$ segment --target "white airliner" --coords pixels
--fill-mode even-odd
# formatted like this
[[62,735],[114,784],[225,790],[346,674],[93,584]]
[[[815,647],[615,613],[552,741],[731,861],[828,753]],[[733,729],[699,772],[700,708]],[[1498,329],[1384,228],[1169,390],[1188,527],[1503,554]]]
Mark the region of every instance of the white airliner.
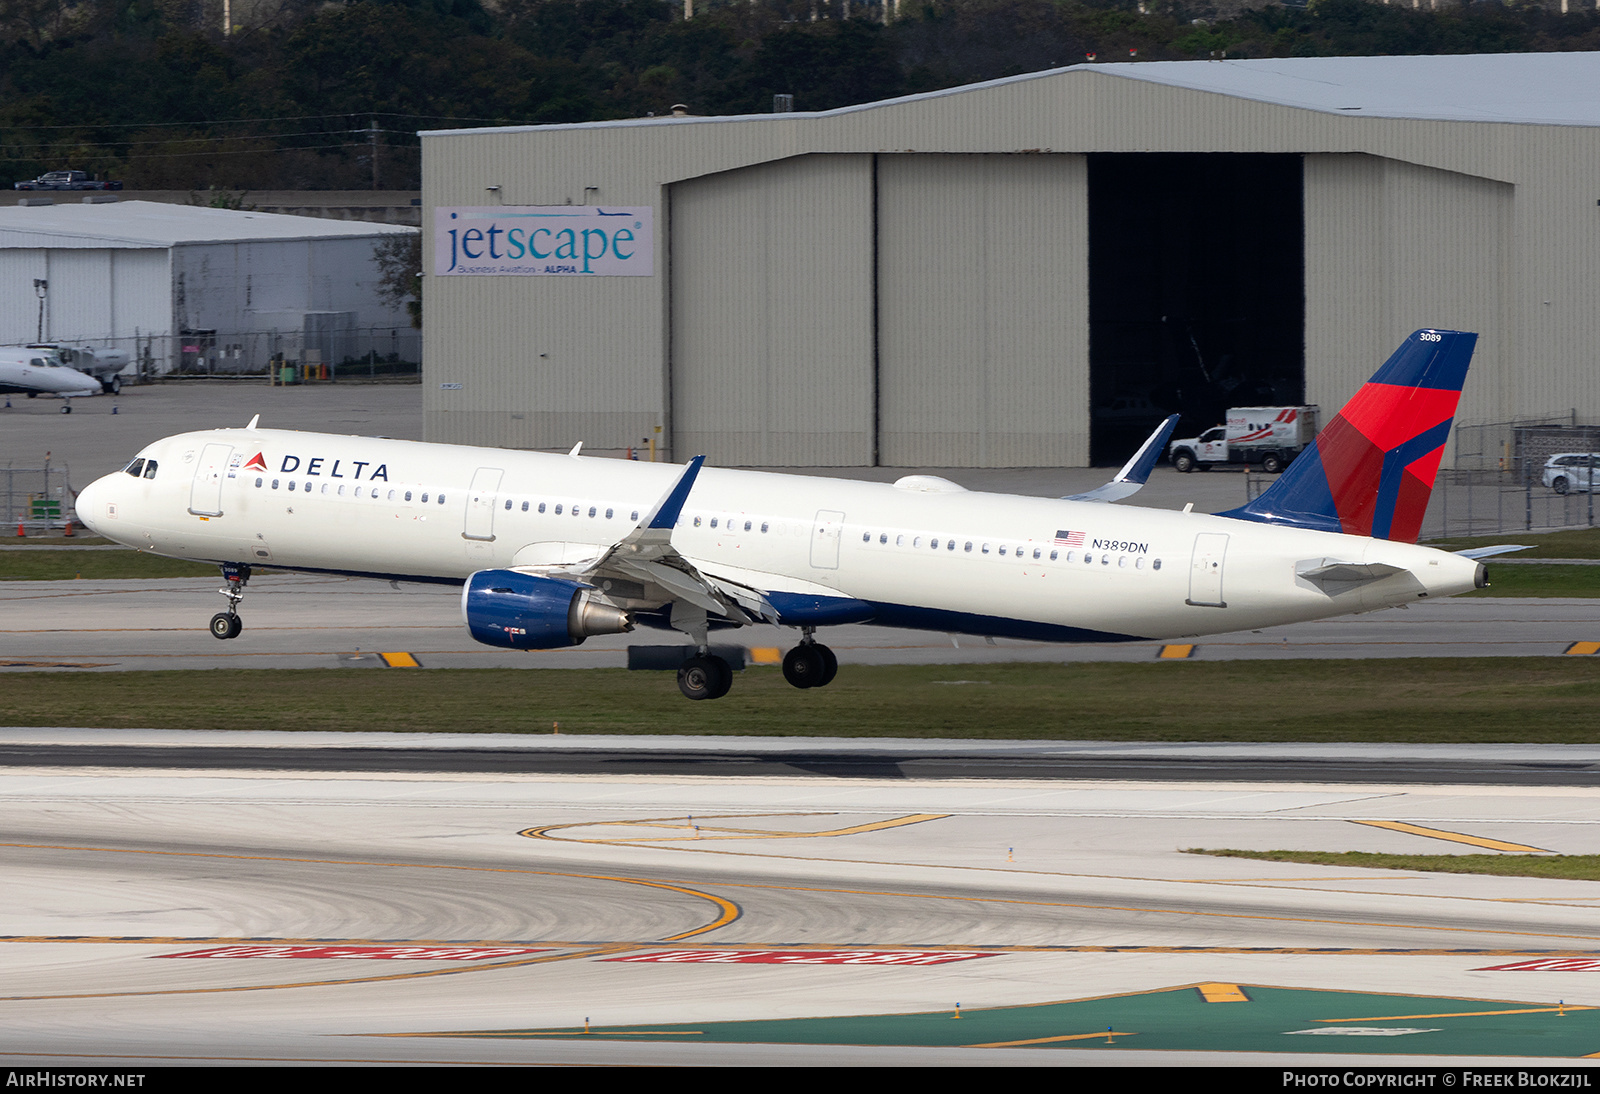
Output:
[[99,380],[62,364],[51,355],[36,349],[0,348],[0,394],[20,393],[32,398],[42,394],[63,399],[62,413],[71,413],[70,399],[100,394],[103,386]]
[[1424,329],[1413,334],[1288,470],[1251,504],[1220,515],[1107,505],[1142,485],[1176,419],[1169,419],[1113,481],[1088,494],[1062,500],[972,492],[937,477],[913,476],[888,484],[705,468],[701,456],[682,466],[445,445],[244,427],[183,434],[154,442],[123,470],[91,483],[78,497],[78,516],[96,533],[155,554],[218,563],[227,582],[228,609],[211,619],[212,634],[228,640],[242,631],[236,608],[253,566],[463,584],[462,612],[473,637],[489,645],[528,650],[563,647],[644,624],[683,631],[699,649],[679,670],[679,687],[691,700],[721,697],[732,683],[728,664],[708,651],[708,630],[765,622],[799,629],[801,637],[783,660],[784,675],[796,687],[826,686],[838,670],[834,654],[812,637],[818,627],[852,623],[1065,642],[1177,639],[1360,612],[1464,592],[1487,583],[1480,551],[1467,557],[1414,544],[1477,335]]

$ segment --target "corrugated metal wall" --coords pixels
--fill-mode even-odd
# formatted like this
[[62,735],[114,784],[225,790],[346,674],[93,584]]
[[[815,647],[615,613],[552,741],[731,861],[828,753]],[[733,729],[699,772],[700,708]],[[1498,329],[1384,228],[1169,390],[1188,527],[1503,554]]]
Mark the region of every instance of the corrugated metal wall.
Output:
[[873,388],[872,185],[871,156],[806,156],[678,184],[671,192],[671,441],[675,459],[704,453],[716,464],[753,466],[857,466],[872,463]]
[[1358,155],[1309,155],[1304,158],[1306,242],[1306,396],[1330,417],[1414,329],[1428,327],[1476,331],[1480,338],[1457,417],[1464,421],[1503,420],[1513,415],[1513,378],[1507,359],[1512,268],[1509,242],[1514,188],[1508,184],[1378,157]]
[[1088,461],[1088,345],[1087,170],[1083,156],[888,155],[879,157],[880,463],[889,466],[1001,466],[1080,465]]
[[[1600,279],[1600,217],[1595,206],[1600,127],[1444,121],[1347,115],[1145,82],[1089,66],[825,114],[647,120],[428,135],[422,140],[426,205],[605,203],[656,208],[657,278],[428,278],[426,436],[438,440],[549,447],[579,439],[619,447],[672,415],[685,437],[740,438],[740,461],[798,462],[810,443],[785,431],[825,433],[816,462],[865,464],[860,380],[863,250],[835,240],[864,217],[865,168],[830,176],[824,166],[878,160],[880,463],[1032,462],[1031,454],[1056,446],[1041,462],[1084,463],[1088,415],[1065,400],[1086,319],[1069,317],[1088,294],[1058,273],[1072,264],[1038,247],[1039,276],[1010,275],[1003,262],[963,268],[925,232],[906,196],[991,222],[987,245],[1001,238],[992,217],[1031,194],[1051,194],[1050,167],[1090,152],[1279,152],[1305,155],[1307,396],[1332,411],[1410,330],[1422,325],[1457,325],[1483,334],[1460,420],[1567,413],[1600,417],[1600,383],[1593,363],[1600,325],[1592,288]],[[734,238],[709,207],[720,185],[743,217],[768,197],[739,189],[759,174],[802,204],[830,195],[794,268],[760,267],[804,292],[841,330],[806,331],[789,301],[756,318],[751,283],[690,272],[710,254],[698,224],[720,241]],[[765,323],[759,386],[740,375],[736,299],[747,302],[746,323]],[[1063,350],[1059,367],[1039,358],[1022,361],[1026,384],[996,386],[994,369],[1032,353],[1028,339]],[[811,361],[787,339],[795,331],[842,358]],[[952,424],[959,400],[991,401],[972,425]],[[722,311],[726,340],[696,316],[694,298]],[[782,377],[817,373],[837,378],[798,393]],[[839,286],[819,285],[811,275],[830,259],[840,263]],[[759,245],[769,252],[803,224],[797,216]],[[1000,191],[976,199],[989,161]],[[960,154],[974,157],[963,167],[937,165]],[[916,257],[897,248],[920,237]],[[680,257],[684,275],[663,276]],[[819,186],[799,193],[802,176]]]
[[31,282],[37,277],[49,282],[44,328],[46,340],[78,341],[101,340],[170,331],[172,321],[171,288],[167,249],[48,249],[0,249],[0,344],[18,344],[35,340],[38,332],[38,301]]

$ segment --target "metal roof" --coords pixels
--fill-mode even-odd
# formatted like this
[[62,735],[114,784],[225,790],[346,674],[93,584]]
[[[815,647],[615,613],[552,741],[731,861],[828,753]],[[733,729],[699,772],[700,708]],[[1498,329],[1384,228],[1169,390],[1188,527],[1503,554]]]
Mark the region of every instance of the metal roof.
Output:
[[314,240],[370,237],[419,231],[413,227],[131,200],[112,203],[65,203],[46,206],[21,206],[0,208],[0,247],[133,248],[164,248],[182,244]]
[[1600,126],[1600,52],[1303,58],[1081,64],[822,112],[702,117],[658,117],[575,124],[422,131],[421,136],[527,132],[650,125],[700,124],[762,118],[781,124],[969,94],[1025,82],[1092,74],[1119,77],[1339,115],[1432,120],[1587,126]]

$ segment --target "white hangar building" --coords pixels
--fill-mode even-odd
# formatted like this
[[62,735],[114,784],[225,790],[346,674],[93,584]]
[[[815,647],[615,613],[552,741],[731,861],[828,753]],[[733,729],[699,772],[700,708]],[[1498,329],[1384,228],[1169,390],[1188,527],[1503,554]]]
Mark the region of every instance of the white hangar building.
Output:
[[322,360],[335,362],[357,329],[410,328],[409,317],[379,299],[374,247],[382,238],[418,231],[408,227],[140,201],[63,201],[59,204],[0,208],[0,345],[43,341],[113,346],[150,359],[156,371],[168,371],[207,353],[226,356],[228,368],[264,368],[273,352],[298,359],[304,344],[321,346]]
[[1457,421],[1488,422],[1557,415],[1600,421],[1600,53],[1088,64],[834,111],[424,132],[426,436],[433,440],[521,447],[624,446],[656,433],[676,460],[700,453],[725,466],[1063,466],[1120,462],[1154,422],[1172,409],[1201,429],[1231,405],[1314,402],[1331,414],[1413,329],[1433,325],[1482,334]]

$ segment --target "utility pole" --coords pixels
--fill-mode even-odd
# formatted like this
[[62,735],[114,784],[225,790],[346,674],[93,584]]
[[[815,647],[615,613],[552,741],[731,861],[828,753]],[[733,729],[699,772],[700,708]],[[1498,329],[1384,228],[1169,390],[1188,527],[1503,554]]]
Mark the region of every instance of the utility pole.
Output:
[[36,341],[42,343],[44,338],[43,324],[48,284],[47,280],[41,279],[33,279],[33,285],[39,301],[38,318],[38,325],[36,337]]
[[369,148],[371,163],[371,188],[375,191],[379,189],[379,164],[378,157],[379,151],[378,138],[379,132],[375,117],[370,117],[368,130]]

